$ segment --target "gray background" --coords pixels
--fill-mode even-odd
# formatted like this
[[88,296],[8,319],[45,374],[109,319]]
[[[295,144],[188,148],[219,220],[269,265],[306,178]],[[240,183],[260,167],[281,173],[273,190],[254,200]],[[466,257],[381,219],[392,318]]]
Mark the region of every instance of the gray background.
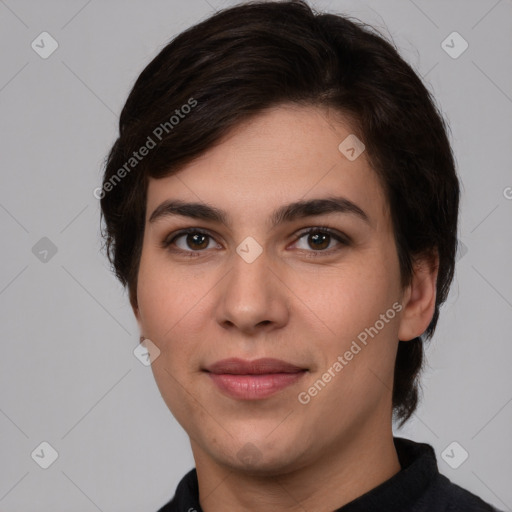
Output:
[[[0,307],[2,322],[2,356],[0,360],[0,511],[153,512],[171,497],[179,480],[194,464],[187,438],[162,401],[151,372],[132,354],[140,336],[125,293],[109,271],[107,259],[100,253],[99,204],[92,191],[100,184],[103,160],[116,137],[118,116],[133,82],[144,67],[174,35],[233,2],[217,0],[59,1],[0,0],[0,95],[1,157],[0,226],[2,243],[0,277]],[[449,300],[443,308],[439,328],[427,351],[429,364],[423,377],[424,399],[412,421],[396,434],[433,444],[441,473],[503,510],[512,510],[512,381],[512,283],[511,262],[512,166],[512,0],[450,1],[318,1],[312,6],[355,16],[390,32],[402,55],[423,76],[448,120],[463,187],[460,234],[463,246]],[[58,451],[58,459],[45,471],[30,456],[43,440]],[[456,440],[470,455],[458,469],[452,469],[442,457],[443,450]],[[43,60],[30,45],[45,30],[60,44],[51,56]],[[470,45],[456,60],[447,54],[440,43],[456,30]],[[45,236],[58,248],[42,261],[40,241]],[[451,457],[461,457],[458,447]]]

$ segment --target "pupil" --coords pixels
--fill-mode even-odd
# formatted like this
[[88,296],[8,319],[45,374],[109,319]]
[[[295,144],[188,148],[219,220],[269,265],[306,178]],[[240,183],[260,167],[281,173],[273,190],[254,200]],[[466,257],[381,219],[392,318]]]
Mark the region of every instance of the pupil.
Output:
[[[192,235],[188,235],[192,237],[193,243],[193,245],[194,243],[196,248],[200,246],[198,245],[202,245],[204,244],[204,240],[206,237],[205,235],[201,234],[194,234]],[[197,243],[199,237],[202,237],[203,239],[203,244],[196,244],[196,241]]]
[[[316,248],[325,248],[320,246],[323,242],[325,244],[325,239],[331,235],[325,234],[320,234],[316,233],[312,235],[309,236],[314,240],[314,246],[315,244]],[[320,245],[316,243],[322,238],[324,239],[320,241]]]

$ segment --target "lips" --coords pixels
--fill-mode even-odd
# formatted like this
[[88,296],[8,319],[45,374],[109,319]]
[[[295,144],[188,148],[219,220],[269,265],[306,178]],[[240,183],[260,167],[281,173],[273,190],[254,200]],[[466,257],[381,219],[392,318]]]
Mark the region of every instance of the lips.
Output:
[[212,381],[223,394],[231,398],[242,400],[259,400],[267,398],[288,387],[298,382],[308,370],[278,359],[265,358],[249,361],[236,358],[232,358],[219,361],[210,366],[205,370]]
[[307,370],[281,360],[270,358],[263,358],[251,361],[248,361],[237,358],[231,358],[219,361],[206,368],[206,371],[216,374],[251,375],[256,375],[282,373],[296,373]]

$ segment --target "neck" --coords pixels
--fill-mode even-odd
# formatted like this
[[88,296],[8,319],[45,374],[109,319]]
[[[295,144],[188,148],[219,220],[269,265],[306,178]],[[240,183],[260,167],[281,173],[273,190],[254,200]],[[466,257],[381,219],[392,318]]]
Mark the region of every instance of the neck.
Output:
[[393,441],[391,425],[387,431],[367,432],[359,431],[357,436],[350,432],[344,441],[338,442],[337,446],[328,446],[316,459],[290,472],[268,475],[259,475],[249,474],[239,469],[219,464],[192,442],[192,448],[196,463],[201,507],[204,512],[212,512],[220,510],[242,510],[253,512],[261,512],[271,510],[280,510],[288,512],[311,510],[322,512],[332,512],[381,484],[400,471],[400,465]]

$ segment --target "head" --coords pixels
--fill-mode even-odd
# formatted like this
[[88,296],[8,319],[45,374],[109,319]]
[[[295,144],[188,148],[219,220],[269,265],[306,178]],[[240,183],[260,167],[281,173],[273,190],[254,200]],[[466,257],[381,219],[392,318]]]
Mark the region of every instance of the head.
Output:
[[[195,445],[220,462],[237,465],[241,448],[254,445],[267,468],[307,462],[366,426],[396,419],[402,425],[417,408],[424,344],[432,337],[453,276],[456,250],[459,186],[445,123],[428,90],[390,42],[360,21],[336,15],[314,13],[304,2],[252,2],[221,11],[173,39],[140,74],[121,112],[118,137],[108,156],[100,196],[107,253],[117,277],[125,285],[142,334],[158,347],[160,355],[151,365],[162,396]],[[298,382],[263,400],[238,400],[220,393],[205,370],[213,363],[232,356],[251,360],[267,356],[284,360],[305,370]]]

